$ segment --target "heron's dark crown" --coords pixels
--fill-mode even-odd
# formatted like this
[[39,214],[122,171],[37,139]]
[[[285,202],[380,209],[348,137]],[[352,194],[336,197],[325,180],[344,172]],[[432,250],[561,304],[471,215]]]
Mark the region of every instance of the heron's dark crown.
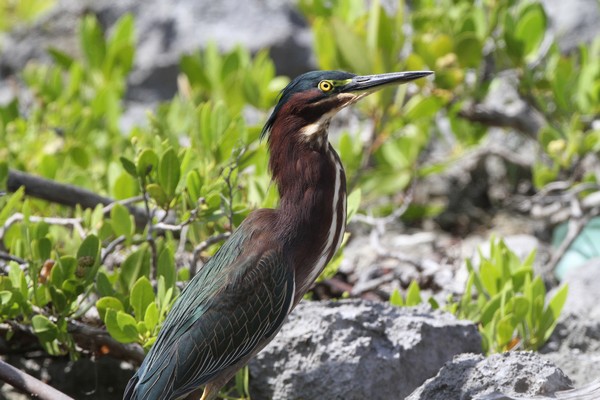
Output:
[[[357,76],[354,74],[342,71],[310,71],[299,76],[292,80],[280,93],[279,100],[272,113],[265,125],[262,131],[261,137],[264,137],[271,130],[281,108],[296,94],[312,90],[318,90],[319,81],[320,82],[324,80],[339,81],[347,80]],[[329,95],[324,93],[322,95],[313,100],[328,96]],[[333,90],[331,94],[336,93]]]

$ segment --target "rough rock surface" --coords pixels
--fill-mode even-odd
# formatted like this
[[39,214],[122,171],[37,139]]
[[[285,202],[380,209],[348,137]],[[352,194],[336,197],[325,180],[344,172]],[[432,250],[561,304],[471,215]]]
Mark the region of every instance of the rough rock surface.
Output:
[[481,340],[476,328],[471,322],[457,320],[449,314],[422,308],[398,308],[382,303],[354,300],[334,302],[304,302],[298,306],[273,342],[269,345],[250,363],[252,400],[276,399],[345,399],[401,399],[438,371],[441,366],[455,355],[467,352],[477,352],[481,350]]
[[123,14],[129,12],[135,16],[137,37],[135,66],[130,79],[129,98],[139,101],[149,102],[171,98],[175,91],[180,55],[205,47],[208,42],[215,42],[221,49],[230,49],[239,44],[254,52],[265,48],[269,48],[279,73],[294,76],[314,66],[311,48],[311,35],[303,19],[293,6],[293,1],[273,1],[253,0],[245,1],[229,0],[215,1],[177,0],[166,2],[158,0],[62,0],[32,26],[18,29],[6,36],[0,52],[0,76],[18,72],[29,59],[48,60],[47,47],[54,47],[71,54],[77,54],[79,48],[77,29],[81,15],[88,13],[95,13],[104,27],[110,27]]
[[572,0],[567,2],[558,0],[541,0],[550,21],[550,26],[556,37],[560,47],[565,52],[572,51],[583,42],[588,42],[596,38],[600,33],[600,24],[597,23],[600,19],[600,8],[597,0]]
[[558,324],[550,340],[542,350],[545,357],[560,366],[578,386],[584,385],[600,377],[600,292],[597,287],[600,280],[600,258],[596,258],[569,272],[563,281],[569,285],[569,293]]
[[550,395],[556,392],[573,388],[569,378],[557,367],[545,360],[538,354],[529,352],[510,352],[502,354],[496,354],[486,358],[481,355],[471,354],[463,354],[457,356],[443,367],[435,377],[429,379],[405,400],[489,399],[498,398],[493,395],[501,394],[521,398],[540,395]]

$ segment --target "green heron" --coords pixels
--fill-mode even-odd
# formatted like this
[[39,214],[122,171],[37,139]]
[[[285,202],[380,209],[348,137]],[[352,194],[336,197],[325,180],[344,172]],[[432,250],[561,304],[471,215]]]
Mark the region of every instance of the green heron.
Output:
[[214,399],[222,386],[278,333],[286,317],[306,293],[340,246],[346,223],[346,183],[344,170],[337,154],[328,141],[327,133],[330,120],[338,111],[386,85],[404,83],[429,75],[431,71],[416,71],[364,76],[338,71],[312,71],[297,77],[282,91],[279,101],[263,129],[263,136],[267,135],[270,154],[269,167],[280,196],[279,209],[262,209],[252,212],[185,288],[169,313],[153,346],[125,390],[124,399],[167,400],[198,394],[201,386],[205,385],[201,400]]

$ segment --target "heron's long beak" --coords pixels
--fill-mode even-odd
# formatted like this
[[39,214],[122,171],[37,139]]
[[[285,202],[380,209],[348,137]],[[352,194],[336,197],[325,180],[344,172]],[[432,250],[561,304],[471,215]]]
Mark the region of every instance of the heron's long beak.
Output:
[[387,73],[375,75],[356,76],[351,79],[351,81],[342,88],[342,93],[362,92],[366,91],[371,92],[384,86],[396,84],[402,84],[433,74],[433,71],[409,71],[405,72]]

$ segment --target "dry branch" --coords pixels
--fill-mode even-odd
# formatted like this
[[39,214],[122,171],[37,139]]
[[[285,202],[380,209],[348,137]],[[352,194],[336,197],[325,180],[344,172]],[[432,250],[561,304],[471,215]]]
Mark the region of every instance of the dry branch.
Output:
[[486,126],[511,128],[523,133],[531,137],[536,138],[538,133],[542,126],[542,118],[528,107],[524,107],[517,112],[511,114],[477,104],[464,108],[459,112],[459,116],[472,122],[476,122]]
[[[55,203],[73,207],[79,205],[84,208],[94,208],[99,204],[107,206],[115,201],[113,199],[99,195],[91,191],[71,185],[60,183],[20,171],[13,170],[9,170],[7,185],[7,190],[13,192],[24,186],[27,195]],[[133,206],[128,206],[129,210],[134,217],[137,228],[143,228],[147,222],[147,215],[144,210],[138,208]]]
[[31,397],[43,400],[73,400],[72,398],[32,376],[24,372],[1,360],[0,361],[0,379],[26,394],[30,395]]
[[[138,344],[124,344],[119,342],[112,338],[106,330],[92,326],[73,320],[69,321],[67,330],[72,336],[76,344],[82,349],[89,352],[104,354],[113,358],[131,362],[139,365],[143,361],[144,355],[143,349]],[[0,334],[5,336],[8,331],[12,331],[17,334],[29,336],[37,342],[37,338],[33,332],[30,326],[20,324],[10,320],[7,324],[0,324]]]

